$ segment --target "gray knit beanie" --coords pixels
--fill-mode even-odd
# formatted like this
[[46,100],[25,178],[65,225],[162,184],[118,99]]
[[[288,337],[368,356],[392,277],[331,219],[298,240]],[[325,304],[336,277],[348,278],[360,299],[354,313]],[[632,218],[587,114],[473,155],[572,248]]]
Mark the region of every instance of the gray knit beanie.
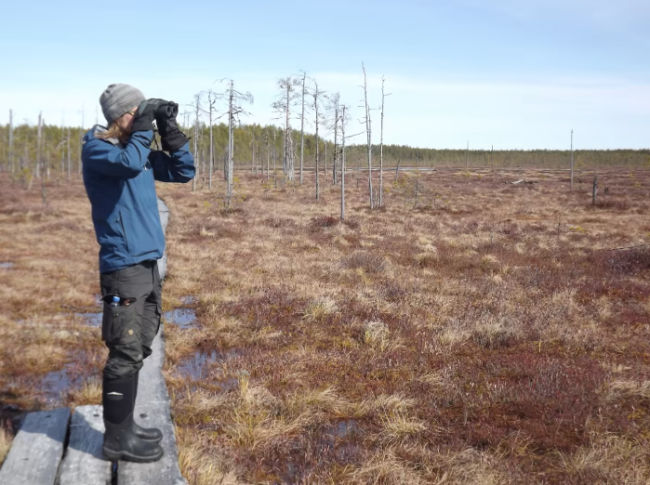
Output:
[[100,104],[104,115],[109,125],[115,120],[133,108],[138,107],[145,98],[142,92],[134,87],[127,84],[110,84],[100,97]]

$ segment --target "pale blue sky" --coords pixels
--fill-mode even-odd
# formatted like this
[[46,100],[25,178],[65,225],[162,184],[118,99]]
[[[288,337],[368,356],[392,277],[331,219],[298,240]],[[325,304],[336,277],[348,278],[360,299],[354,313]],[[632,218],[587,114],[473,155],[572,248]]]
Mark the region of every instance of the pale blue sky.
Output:
[[[385,75],[387,92],[385,142],[437,148],[464,148],[469,139],[470,148],[568,148],[572,128],[577,148],[639,148],[650,147],[650,4],[647,0],[470,0],[440,1],[332,0],[328,2],[270,1],[211,2],[205,1],[131,1],[91,2],[38,0],[6,3],[1,7],[0,54],[0,121],[5,123],[12,108],[18,121],[34,122],[42,109],[46,122],[80,124],[83,105],[87,127],[94,123],[98,97],[109,82],[126,82],[141,88],[146,96],[167,98],[189,104],[195,92],[220,88],[215,79],[232,78],[241,91],[250,91],[255,98],[248,120],[268,124],[273,119],[272,107],[277,79],[305,70],[326,92],[340,91],[342,101],[351,107],[354,119],[349,131],[359,131],[362,74],[361,61],[367,65],[371,104],[378,107],[381,101],[381,76]],[[379,140],[379,113],[374,111],[375,140]]]

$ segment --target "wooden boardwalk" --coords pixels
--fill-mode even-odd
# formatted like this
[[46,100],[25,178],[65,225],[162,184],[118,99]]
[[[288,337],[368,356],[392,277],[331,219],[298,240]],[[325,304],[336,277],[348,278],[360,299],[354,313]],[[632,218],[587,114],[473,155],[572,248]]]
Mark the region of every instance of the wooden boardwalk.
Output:
[[[138,464],[120,461],[116,467],[104,458],[102,451],[104,429],[101,406],[95,405],[78,407],[71,410],[67,408],[27,414],[0,471],[0,485],[116,485],[188,485],[180,473],[173,425],[171,421],[169,397],[161,371],[164,359],[164,341],[161,328],[152,345],[153,354],[146,360],[140,374],[140,381],[134,416],[142,427],[159,427],[164,435],[162,445],[166,453],[161,460],[148,464]],[[164,231],[169,219],[169,209],[159,198],[158,205]],[[159,270],[163,279],[166,273],[166,254],[159,262]]]

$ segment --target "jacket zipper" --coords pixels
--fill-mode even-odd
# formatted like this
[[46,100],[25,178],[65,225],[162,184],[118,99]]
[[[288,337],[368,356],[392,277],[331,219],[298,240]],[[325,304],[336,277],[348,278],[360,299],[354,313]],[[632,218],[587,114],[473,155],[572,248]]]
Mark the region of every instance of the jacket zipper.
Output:
[[122,228],[126,246],[127,251],[129,251],[129,247],[127,235],[127,232],[126,232],[122,214],[120,211],[120,223]]

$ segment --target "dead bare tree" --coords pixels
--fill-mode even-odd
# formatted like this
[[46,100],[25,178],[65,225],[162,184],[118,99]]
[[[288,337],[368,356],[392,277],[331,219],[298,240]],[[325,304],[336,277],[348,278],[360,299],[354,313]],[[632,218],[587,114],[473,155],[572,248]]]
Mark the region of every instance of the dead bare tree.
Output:
[[312,93],[313,99],[313,107],[315,114],[315,176],[316,196],[316,200],[320,200],[319,155],[319,108],[320,98],[325,93],[319,90],[317,81],[313,80],[314,86]]
[[213,133],[213,111],[217,111],[215,109],[216,98],[211,90],[208,93],[208,101],[209,123],[209,182],[208,187],[210,191],[212,188],[212,181],[214,162],[214,156]]
[[367,151],[368,173],[368,184],[369,190],[370,210],[374,208],[372,176],[372,144],[371,125],[370,108],[368,103],[367,90],[367,80],[365,66],[362,62],[362,68],[364,76],[364,82],[363,87],[364,91],[365,119],[367,142]]
[[329,104],[328,108],[332,115],[330,122],[331,129],[333,130],[334,140],[334,150],[332,170],[332,183],[337,184],[337,163],[339,151],[338,148],[338,137],[340,118],[340,93],[334,93],[329,99]]
[[280,90],[279,99],[272,104],[274,110],[280,114],[284,120],[283,160],[283,171],[286,178],[292,182],[294,179],[294,159],[291,121],[291,108],[295,105],[297,96],[296,89],[300,84],[300,80],[288,77],[278,80],[278,87]]
[[267,171],[266,169],[267,177],[267,183],[270,179],[270,138],[268,132],[268,127],[265,131],[264,137],[265,139],[267,151]]
[[345,139],[346,141],[345,133],[345,129],[347,121],[347,113],[346,106],[345,105],[341,106],[341,116],[340,124],[341,130],[341,142],[342,146],[341,151],[341,164],[340,162],[341,169],[340,180],[341,190],[340,217],[341,221],[345,221],[345,151]]
[[198,162],[199,158],[199,119],[201,107],[200,106],[200,93],[195,94],[195,102],[194,106],[195,110],[195,119],[193,131],[193,150],[195,159],[195,176],[193,179],[192,187],[192,191],[196,191],[197,180],[200,176],[200,162]]
[[383,145],[384,123],[384,107],[385,97],[391,94],[385,94],[384,86],[385,82],[385,79],[382,75],[382,94],[381,117],[380,142],[380,161],[379,184],[379,207],[383,207]]
[[41,188],[43,205],[47,207],[47,200],[45,182],[45,172],[44,159],[42,154],[43,144],[43,124],[42,113],[39,112],[38,122],[37,139],[37,163],[40,168],[41,176]]
[[228,112],[229,139],[228,144],[227,177],[227,188],[226,205],[229,210],[231,208],[233,187],[234,165],[234,125],[235,121],[239,122],[239,116],[243,114],[248,114],[239,104],[242,100],[253,104],[253,97],[249,92],[243,93],[234,89],[234,81],[230,80],[228,84],[227,94],[229,107]]
[[574,186],[574,163],[573,142],[573,128],[571,131],[571,153],[570,170],[570,174],[571,190],[573,190]]
[[10,168],[12,175],[15,171],[14,160],[13,145],[14,141],[13,124],[13,112],[10,108],[9,114],[8,147],[8,161],[10,165]]
[[71,183],[71,166],[70,145],[70,129],[68,126],[67,131],[66,143],[67,161],[67,181]]
[[305,114],[305,110],[306,78],[306,74],[303,70],[302,84],[301,115],[301,137],[300,168],[300,185],[302,185],[303,181],[304,152],[304,134]]
[[245,129],[245,133],[249,134],[251,138],[251,140],[250,144],[252,153],[251,170],[251,176],[254,176],[256,172],[255,155],[256,142],[256,138],[254,130],[250,129]]
[[81,175],[82,173],[82,156],[83,142],[82,144],[84,134],[85,122],[85,110],[84,105],[82,102],[81,119],[81,128],[79,136],[79,140],[78,163],[78,174]]

